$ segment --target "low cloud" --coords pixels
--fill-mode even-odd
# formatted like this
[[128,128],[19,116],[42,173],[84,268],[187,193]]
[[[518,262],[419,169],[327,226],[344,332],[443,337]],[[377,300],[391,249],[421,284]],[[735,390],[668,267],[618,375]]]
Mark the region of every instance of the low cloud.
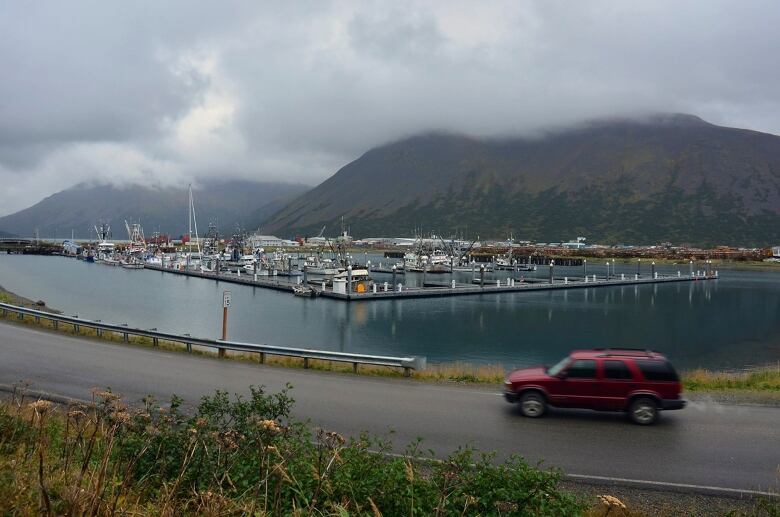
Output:
[[778,2],[582,2],[305,2],[271,6],[253,1],[196,6],[185,1],[112,3],[96,1],[7,3],[0,6],[0,177],[0,216],[21,209],[57,191],[83,181],[177,185],[208,178],[240,178],[317,183],[373,146],[419,132],[438,129],[484,136],[525,135],[594,118],[639,115],[660,111],[693,113],[715,123],[779,133],[780,71],[772,59],[780,43]]

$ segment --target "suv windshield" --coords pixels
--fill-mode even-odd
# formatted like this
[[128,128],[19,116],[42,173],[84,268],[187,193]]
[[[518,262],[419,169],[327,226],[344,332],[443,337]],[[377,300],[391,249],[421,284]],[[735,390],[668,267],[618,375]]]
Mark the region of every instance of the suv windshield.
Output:
[[569,361],[569,357],[565,357],[560,361],[556,364],[547,370],[547,375],[552,376],[556,376],[567,365]]

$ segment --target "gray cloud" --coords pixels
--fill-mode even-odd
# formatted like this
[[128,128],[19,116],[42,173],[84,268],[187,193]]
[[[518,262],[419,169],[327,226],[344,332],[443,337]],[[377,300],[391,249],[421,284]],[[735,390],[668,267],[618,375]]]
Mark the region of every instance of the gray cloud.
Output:
[[317,182],[373,146],[417,132],[438,129],[481,135],[529,134],[594,118],[643,114],[657,111],[694,113],[712,122],[779,133],[780,67],[774,66],[774,54],[780,46],[780,4],[771,1],[611,2],[319,2],[270,5],[250,1],[196,5],[187,1],[114,3],[97,1],[0,3],[0,200],[0,215],[21,209],[56,191],[82,181],[177,184],[214,176]]

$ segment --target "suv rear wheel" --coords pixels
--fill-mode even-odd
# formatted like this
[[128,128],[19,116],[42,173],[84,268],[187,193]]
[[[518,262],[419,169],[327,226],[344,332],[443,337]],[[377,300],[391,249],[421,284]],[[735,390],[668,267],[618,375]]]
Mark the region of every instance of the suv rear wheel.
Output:
[[639,397],[632,400],[629,406],[628,415],[632,422],[641,425],[651,425],[658,419],[658,409],[656,401],[649,397]]
[[520,402],[520,409],[523,416],[534,418],[540,417],[547,411],[547,404],[544,396],[537,391],[526,391],[521,395]]

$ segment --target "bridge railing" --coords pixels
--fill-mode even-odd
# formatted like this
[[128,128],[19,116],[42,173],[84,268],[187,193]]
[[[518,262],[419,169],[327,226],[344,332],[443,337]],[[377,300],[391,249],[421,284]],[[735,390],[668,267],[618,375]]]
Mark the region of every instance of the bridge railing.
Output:
[[260,363],[265,362],[266,355],[302,358],[304,368],[309,368],[309,360],[320,360],[353,364],[353,369],[356,373],[359,365],[372,365],[401,368],[408,378],[413,370],[423,370],[426,366],[426,358],[417,356],[398,357],[347,353],[313,349],[284,347],[224,340],[216,340],[163,332],[153,329],[142,329],[129,327],[125,324],[116,324],[47,312],[4,303],[0,303],[0,311],[5,318],[11,313],[22,319],[26,316],[32,316],[37,323],[43,320],[50,320],[56,330],[61,322],[71,325],[76,333],[83,327],[95,330],[99,337],[104,331],[122,335],[125,342],[132,336],[138,336],[152,339],[153,345],[158,346],[160,340],[184,344],[190,353],[193,345],[220,350],[221,349],[247,353],[260,353]]

